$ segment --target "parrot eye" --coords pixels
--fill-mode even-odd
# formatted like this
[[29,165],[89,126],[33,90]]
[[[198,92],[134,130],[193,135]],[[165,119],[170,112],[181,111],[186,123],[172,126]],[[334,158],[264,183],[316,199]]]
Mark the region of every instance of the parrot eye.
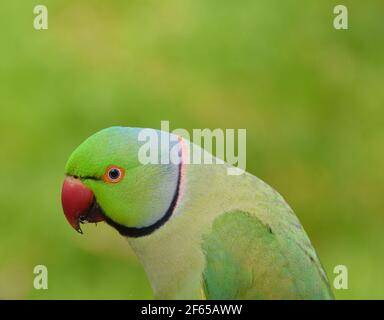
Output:
[[109,177],[113,180],[118,179],[120,176],[120,171],[118,169],[114,168],[115,169],[111,169],[108,173]]
[[125,174],[125,170],[124,169],[117,166],[109,166],[106,171],[103,177],[103,180],[106,182],[113,183],[117,183],[121,181],[123,179]]

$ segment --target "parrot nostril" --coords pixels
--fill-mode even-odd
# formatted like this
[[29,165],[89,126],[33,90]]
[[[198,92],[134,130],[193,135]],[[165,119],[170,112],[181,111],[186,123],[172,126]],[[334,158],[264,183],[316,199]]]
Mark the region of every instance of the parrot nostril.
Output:
[[74,178],[75,179],[79,179],[79,176],[75,175]]

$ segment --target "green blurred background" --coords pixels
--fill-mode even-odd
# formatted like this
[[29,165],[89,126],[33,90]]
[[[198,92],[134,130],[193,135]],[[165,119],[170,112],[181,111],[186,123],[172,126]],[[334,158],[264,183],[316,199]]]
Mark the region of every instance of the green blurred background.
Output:
[[[170,120],[171,128],[247,128],[247,169],[277,189],[294,209],[308,232],[332,282],[334,278],[333,267],[339,264],[347,265],[349,272],[349,290],[334,290],[337,298],[384,298],[384,195],[384,120],[384,4],[382,0],[359,1],[255,0],[230,1],[224,0],[59,0],[9,0],[0,2],[0,171],[0,298],[54,299],[63,298],[102,298],[131,299],[152,298],[152,293],[144,272],[124,239],[106,225],[86,226],[82,237],[69,228],[61,209],[60,192],[65,162],[72,150],[87,137],[102,128],[117,125],[159,128],[161,120]],[[33,7],[38,4],[46,4],[49,11],[49,31],[33,30]],[[348,6],[350,30],[338,31],[333,28],[333,7],[342,3]],[[33,267],[39,264],[47,265],[49,273],[49,290],[33,289]]]

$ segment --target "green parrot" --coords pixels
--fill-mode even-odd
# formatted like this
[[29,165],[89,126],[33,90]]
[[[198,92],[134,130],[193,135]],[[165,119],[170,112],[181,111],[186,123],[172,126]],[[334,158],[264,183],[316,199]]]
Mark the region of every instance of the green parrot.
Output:
[[144,128],[112,127],[100,131],[87,139],[71,154],[66,166],[66,176],[62,189],[62,204],[65,216],[73,228],[82,233],[80,224],[104,221],[126,238],[145,269],[155,297],[159,299],[334,299],[326,275],[306,233],[292,209],[276,191],[258,178],[246,172],[240,175],[227,175],[228,164],[191,164],[187,159],[189,141],[180,137],[175,138],[172,134],[153,130],[159,137],[170,136],[170,149],[160,148],[158,158],[176,147],[179,160],[167,163],[145,163],[138,157],[144,146],[141,134]]

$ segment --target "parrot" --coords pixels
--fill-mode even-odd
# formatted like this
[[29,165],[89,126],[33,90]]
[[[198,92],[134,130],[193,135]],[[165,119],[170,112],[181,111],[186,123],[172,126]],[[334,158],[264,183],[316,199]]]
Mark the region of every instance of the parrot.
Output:
[[[142,265],[150,283],[155,299],[182,300],[324,300],[334,299],[326,274],[308,236],[296,215],[280,194],[262,180],[247,172],[237,175],[228,175],[227,169],[233,166],[228,163],[191,163],[188,159],[192,142],[180,136],[174,137],[173,133],[152,129],[159,138],[168,135],[171,141],[170,147],[176,148],[180,161],[165,162],[146,162],[141,160],[139,155],[144,145],[141,134],[145,128],[123,127],[116,126],[104,129],[92,135],[79,145],[70,156],[65,167],[65,176],[61,194],[62,207],[68,223],[81,234],[81,224],[105,222],[125,238]],[[157,157],[168,153],[170,148],[159,147]],[[200,148],[204,154],[204,149],[193,144],[194,148]]]

